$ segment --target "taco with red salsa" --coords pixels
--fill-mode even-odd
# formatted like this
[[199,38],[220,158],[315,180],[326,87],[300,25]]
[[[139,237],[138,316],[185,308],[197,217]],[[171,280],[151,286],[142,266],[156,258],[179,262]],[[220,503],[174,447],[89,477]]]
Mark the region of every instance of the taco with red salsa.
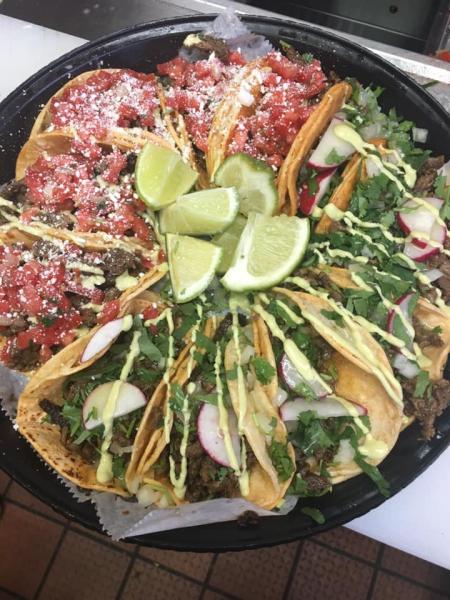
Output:
[[167,270],[165,263],[159,263],[153,252],[137,244],[112,242],[106,242],[93,236],[53,230],[46,226],[34,227],[19,225],[0,229],[0,328],[1,352],[0,359],[6,366],[25,372],[33,371],[62,349],[100,323],[105,323],[117,317],[129,301],[163,277]]

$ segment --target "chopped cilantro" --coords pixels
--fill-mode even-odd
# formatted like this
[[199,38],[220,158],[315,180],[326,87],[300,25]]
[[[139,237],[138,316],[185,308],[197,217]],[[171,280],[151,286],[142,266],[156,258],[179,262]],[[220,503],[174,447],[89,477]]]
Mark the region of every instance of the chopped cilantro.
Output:
[[316,394],[310,386],[305,382],[299,382],[295,387],[295,392],[297,393],[308,401],[312,401],[316,400],[317,396]]
[[325,523],[325,518],[322,512],[318,509],[311,507],[301,507],[301,512],[315,521],[316,523],[321,524]]
[[321,310],[321,314],[325,316],[326,318],[335,322],[339,327],[343,327],[344,323],[342,315],[333,310],[327,311],[329,310]]
[[226,371],[226,379],[230,381],[238,379],[237,378],[237,365],[235,364],[232,368]]
[[251,362],[254,368],[256,377],[261,384],[265,385],[270,383],[276,374],[276,370],[267,360],[260,356],[254,356]]
[[335,148],[333,148],[326,157],[325,160],[325,164],[330,165],[338,164],[342,163],[345,159],[345,157],[338,154],[338,153]]
[[301,53],[301,57],[306,64],[311,64],[314,58],[313,54],[306,52],[302,54]]
[[40,318],[40,322],[47,328],[51,326],[56,320],[57,317],[48,315],[44,315]]
[[200,331],[198,331],[197,334],[196,338],[196,342],[197,346],[203,349],[209,354],[215,354],[216,350],[216,347],[213,341]]
[[306,184],[308,192],[310,195],[314,194],[318,191],[319,187],[319,185],[316,177],[317,173],[313,172],[307,180]]
[[291,458],[288,453],[286,444],[272,440],[272,441],[269,447],[269,455],[278,474],[280,481],[286,481],[292,474],[295,468]]
[[122,483],[126,482],[125,481],[125,477],[126,467],[125,458],[122,456],[114,456],[112,463],[112,468],[113,476],[117,479]]
[[215,482],[216,481],[217,481],[221,482],[222,481],[229,475],[231,471],[229,468],[225,467],[219,467],[216,471],[214,475]]
[[421,370],[417,377],[414,392],[414,396],[418,398],[423,398],[428,387],[431,383],[428,372]]
[[182,412],[185,397],[185,393],[179,384],[172,383],[170,387],[170,392],[169,405],[171,409],[175,412]]
[[211,404],[217,406],[218,402],[218,394],[216,393],[211,393],[209,394],[196,394],[194,399],[200,402]]

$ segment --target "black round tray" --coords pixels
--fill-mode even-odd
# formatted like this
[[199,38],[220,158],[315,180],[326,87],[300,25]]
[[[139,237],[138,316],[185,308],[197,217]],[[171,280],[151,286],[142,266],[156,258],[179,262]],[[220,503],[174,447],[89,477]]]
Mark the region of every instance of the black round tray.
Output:
[[[174,58],[186,34],[203,29],[216,15],[185,17],[135,26],[87,44],[67,54],[35,74],[0,104],[0,182],[13,178],[17,153],[27,138],[40,106],[71,77],[87,70],[102,67],[125,67],[152,72],[156,64]],[[267,37],[276,45],[281,38],[303,51],[311,52],[323,62],[324,71],[334,70],[342,77],[351,76],[366,84],[372,83],[386,88],[380,100],[384,108],[396,107],[398,113],[429,130],[427,145],[435,154],[445,154],[450,146],[450,117],[439,103],[424,89],[395,67],[363,48],[325,31],[304,25],[263,17],[247,16],[242,18],[251,30]],[[287,542],[331,528],[358,517],[382,503],[384,499],[366,476],[359,476],[335,487],[333,493],[317,499],[308,499],[303,503],[319,508],[327,519],[323,525],[316,524],[300,513],[299,507],[287,516],[263,518],[255,529],[242,529],[234,522],[230,522],[158,533],[129,539],[133,543],[178,550],[217,551],[247,549]],[[73,498],[27,443],[13,428],[7,417],[0,410],[0,466],[27,489],[58,511],[92,529],[100,529],[94,508],[88,503],[79,504]],[[405,487],[437,458],[450,442],[450,410],[437,421],[437,437],[428,442],[420,440],[419,428],[415,424],[402,433],[395,448],[382,464],[381,471],[390,483],[392,495]]]

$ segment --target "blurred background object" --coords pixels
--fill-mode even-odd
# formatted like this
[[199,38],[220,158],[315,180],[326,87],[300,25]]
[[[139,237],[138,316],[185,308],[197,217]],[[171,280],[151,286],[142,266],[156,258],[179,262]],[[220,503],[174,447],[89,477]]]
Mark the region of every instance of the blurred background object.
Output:
[[[263,9],[331,28],[335,30],[366,38],[405,49],[426,54],[433,54],[438,50],[446,47],[450,12],[450,0],[280,0],[275,5],[273,0],[241,0],[247,6]],[[227,2],[222,0],[67,0],[58,2],[54,0],[3,0],[0,4],[0,14],[14,17],[88,39],[93,39],[127,26],[147,21],[203,12],[219,12]]]

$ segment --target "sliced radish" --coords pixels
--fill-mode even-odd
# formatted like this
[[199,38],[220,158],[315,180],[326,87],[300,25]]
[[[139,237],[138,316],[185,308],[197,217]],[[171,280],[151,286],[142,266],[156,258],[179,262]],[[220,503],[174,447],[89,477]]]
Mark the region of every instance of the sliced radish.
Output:
[[[435,215],[424,207],[418,204],[413,200],[409,200],[400,207],[404,210],[397,213],[397,217],[398,223],[403,232],[408,235],[412,232],[419,232],[431,238],[431,231],[436,220]],[[426,241],[418,239],[413,241],[415,244],[422,248],[426,246]],[[430,205],[434,206],[439,199],[431,198],[424,198]],[[439,210],[443,202],[440,200],[440,206],[436,206]]]
[[[409,306],[412,299],[414,295],[413,293],[406,293],[397,300],[396,303],[400,309],[406,320],[411,324],[411,319]],[[400,321],[400,317],[394,309],[390,309],[388,313],[387,322],[386,327],[389,333],[393,333],[395,328],[396,320]],[[409,343],[409,348],[412,343],[412,338]]]
[[393,364],[394,368],[403,376],[408,379],[411,379],[415,377],[419,374],[420,370],[417,364],[408,359],[401,353],[397,353],[394,359]]
[[[337,167],[348,159],[355,151],[354,147],[350,144],[341,139],[335,135],[334,130],[335,126],[343,122],[341,119],[334,117],[331,122],[328,128],[323,135],[318,145],[311,155],[308,162],[308,166],[320,169],[327,169],[331,167]],[[326,162],[333,150],[340,159],[339,161],[334,163]]]
[[417,262],[425,262],[431,258],[431,257],[440,253],[440,247],[431,246],[427,244],[426,248],[421,248],[411,242],[406,242],[404,249],[404,254],[410,258]]
[[[329,397],[313,401],[308,401],[302,398],[297,398],[291,401],[285,402],[280,409],[281,417],[283,421],[296,421],[302,412],[311,411],[316,411],[318,418],[343,417],[352,416],[344,405],[337,399],[330,396]],[[359,404],[353,404],[359,416],[367,414],[366,409]]]
[[[200,443],[205,451],[214,462],[226,467],[231,467],[231,463],[227,451],[224,434],[220,427],[220,417],[219,408],[212,404],[204,403],[199,412],[197,422],[197,433]],[[237,420],[235,415],[232,411],[228,411],[228,427],[235,456],[239,462],[240,454],[240,441],[237,426]]]
[[299,190],[298,205],[299,209],[304,215],[310,215],[328,190],[333,176],[336,171],[336,168],[328,170],[324,170],[316,175],[317,191],[310,193],[308,190],[308,185],[306,181]]
[[[82,411],[84,425],[86,429],[90,430],[102,424],[102,413],[115,382],[109,382],[100,385],[91,392],[87,397],[84,403]],[[129,383],[122,382],[120,386],[118,395],[116,400],[113,418],[124,416],[146,405],[147,401],[145,396],[139,388]]]
[[123,317],[109,322],[96,331],[96,332],[90,340],[85,348],[80,360],[81,363],[85,362],[89,360],[105,348],[118,337],[123,330],[124,324],[126,317]]
[[274,398],[274,404],[279,407],[287,400],[288,394],[285,390],[280,387],[278,387],[276,394]]
[[306,380],[298,371],[285,353],[281,360],[281,373],[286,384],[292,391],[298,391],[297,387],[305,384],[309,386],[316,396],[320,398],[328,395],[328,391],[319,380]]

